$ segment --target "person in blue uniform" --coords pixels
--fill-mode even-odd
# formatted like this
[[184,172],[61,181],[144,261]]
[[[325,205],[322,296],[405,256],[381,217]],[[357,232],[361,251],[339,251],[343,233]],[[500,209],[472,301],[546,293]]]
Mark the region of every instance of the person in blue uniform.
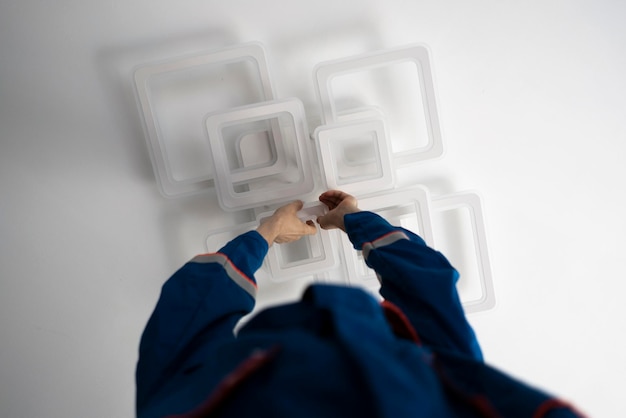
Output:
[[442,254],[428,247],[418,235],[391,224],[376,214],[359,210],[356,198],[340,191],[330,190],[319,197],[330,211],[316,220],[321,229],[342,229],[380,279],[382,303],[356,287],[315,284],[307,288],[300,301],[264,310],[252,318],[235,335],[234,329],[240,319],[254,309],[257,286],[254,276],[271,245],[293,241],[317,231],[315,224],[301,222],[296,215],[302,207],[300,200],[281,207],[255,230],[236,237],[216,253],[199,255],[190,260],[163,285],[161,296],[142,335],[136,374],[136,409],[138,417],[543,417],[552,418],[582,416],[567,403],[515,379],[485,363],[475,335],[464,314],[456,288],[459,275]]

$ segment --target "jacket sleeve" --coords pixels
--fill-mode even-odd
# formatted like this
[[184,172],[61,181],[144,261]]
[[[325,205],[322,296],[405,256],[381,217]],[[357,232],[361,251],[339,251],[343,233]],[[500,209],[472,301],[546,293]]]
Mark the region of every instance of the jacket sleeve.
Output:
[[459,276],[457,272],[442,254],[428,247],[420,237],[409,231],[399,227],[395,227],[379,216],[370,212],[359,212],[345,216],[344,221],[346,230],[354,248],[361,251],[368,266],[374,269],[381,284],[380,292],[384,299],[399,307],[405,314],[418,334],[420,341],[431,348],[449,350],[467,355],[482,362],[482,354],[474,333],[465,316],[456,287]]
[[216,253],[197,255],[176,272],[163,286],[159,300],[148,322],[141,338],[136,376],[137,392],[137,406],[141,407],[145,401],[182,367],[186,358],[200,345],[220,339],[234,338],[233,330],[238,321],[254,309],[257,285],[253,275],[260,266],[268,250],[268,243],[255,231],[251,231],[237,237]]

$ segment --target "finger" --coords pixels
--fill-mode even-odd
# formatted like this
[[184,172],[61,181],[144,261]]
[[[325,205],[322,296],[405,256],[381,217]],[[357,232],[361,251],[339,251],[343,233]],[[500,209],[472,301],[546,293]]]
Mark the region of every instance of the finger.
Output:
[[320,197],[320,202],[324,204],[328,209],[328,210],[332,210],[333,209],[337,206],[336,203],[327,199],[324,199]]
[[293,212],[297,212],[301,210],[303,208],[304,204],[305,203],[301,200],[296,200],[287,205]]
[[274,213],[281,213],[285,214],[287,213],[291,214],[296,213],[303,207],[303,202],[300,200],[296,200],[282,206],[277,209]]
[[316,219],[317,223],[319,224],[321,228],[325,230],[332,229],[333,226],[328,222],[328,219],[326,215],[322,216],[321,216]]
[[314,235],[316,232],[317,234],[317,229],[315,226],[314,222],[311,220],[307,220],[305,224],[305,233],[308,235]]
[[335,208],[341,203],[341,199],[331,195],[320,195],[319,200],[323,203],[331,210]]
[[346,199],[353,197],[347,193],[337,190],[330,190],[320,195],[319,199],[328,206],[332,210],[340,204]]
[[321,194],[319,197],[320,200],[332,201],[336,201],[337,195],[337,191],[333,190],[329,190]]
[[351,195],[339,190],[329,190],[325,192],[320,196],[329,199],[335,200],[336,201],[340,201]]

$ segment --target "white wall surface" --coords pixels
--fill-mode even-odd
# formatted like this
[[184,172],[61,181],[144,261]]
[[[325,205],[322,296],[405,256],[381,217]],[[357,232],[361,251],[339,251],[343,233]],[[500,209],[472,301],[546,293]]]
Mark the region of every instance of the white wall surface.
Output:
[[400,184],[425,183],[435,194],[474,188],[483,196],[497,300],[496,308],[470,317],[490,363],[571,401],[593,417],[626,416],[623,396],[625,368],[624,237],[626,233],[626,121],[626,6],[621,1],[438,1],[364,0],[359,2],[271,0],[191,1],[0,1],[0,417],[133,417],[135,363],[140,334],[157,299],[162,283],[185,261],[203,249],[207,230],[238,219],[220,212],[214,193],[168,201],[158,193],[131,88],[132,67],[159,58],[208,50],[245,41],[262,41],[267,47],[278,97],[300,96],[312,119],[319,115],[313,91],[312,69],[315,62],[416,42],[430,45],[446,151],[444,158],[401,173]]

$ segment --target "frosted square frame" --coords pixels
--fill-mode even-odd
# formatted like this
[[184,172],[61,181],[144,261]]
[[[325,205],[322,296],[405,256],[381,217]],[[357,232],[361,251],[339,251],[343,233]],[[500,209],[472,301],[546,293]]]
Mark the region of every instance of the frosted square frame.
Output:
[[[140,108],[145,135],[155,175],[160,192],[166,197],[178,197],[202,192],[213,187],[214,183],[211,175],[178,180],[174,177],[161,132],[151,98],[151,92],[148,86],[149,81],[152,77],[174,72],[187,70],[206,65],[226,65],[240,62],[253,61],[258,69],[259,86],[262,96],[260,101],[266,101],[274,99],[274,94],[264,48],[262,44],[253,42],[229,47],[202,54],[139,66],[134,73],[135,93]],[[205,109],[206,113],[214,109]],[[199,127],[203,120],[198,120]],[[240,103],[244,105],[249,103]]]
[[[394,173],[392,165],[391,154],[388,144],[387,135],[384,122],[380,119],[373,119],[369,120],[359,120],[321,126],[316,129],[314,135],[318,149],[318,153],[322,170],[322,176],[328,189],[340,189],[348,193],[357,194],[371,190],[381,190],[393,188],[394,182]],[[375,154],[375,163],[380,172],[379,176],[359,177],[353,176],[345,181],[341,181],[336,165],[339,158],[333,151],[333,146],[337,142],[344,142],[369,134],[374,136]]]
[[[233,178],[233,181],[243,182],[257,178],[271,175],[279,173],[287,167],[286,157],[283,146],[278,145],[282,143],[282,135],[280,127],[276,121],[272,121],[270,131],[250,131],[240,136],[237,140],[236,147],[237,159],[239,164],[242,169],[238,170],[238,176]],[[247,141],[257,142],[259,138],[254,138],[260,134],[263,135],[267,140],[274,158],[266,163],[259,163],[255,152],[259,149],[249,145]]]
[[[280,100],[270,101],[209,114],[205,119],[206,134],[210,145],[211,157],[214,168],[215,186],[220,206],[227,211],[233,211],[246,209],[288,201],[300,196],[312,192],[315,186],[312,167],[309,156],[310,154],[307,123],[303,104],[299,99],[295,98]],[[243,171],[232,174],[225,157],[224,141],[221,130],[229,126],[262,120],[270,120],[284,113],[289,114],[292,119],[295,136],[294,146],[295,150],[296,165],[299,175],[296,182],[279,187],[271,188],[264,187],[252,189],[246,192],[234,193],[234,183],[249,180],[250,176]],[[275,127],[274,132],[279,131],[280,127]],[[277,142],[276,147],[282,146]],[[273,170],[268,174],[274,174]]]
[[433,211],[444,211],[460,209],[468,209],[470,214],[470,220],[472,227],[472,233],[474,244],[475,255],[478,263],[478,274],[480,282],[481,296],[477,299],[463,302],[464,310],[468,313],[478,312],[490,309],[494,307],[496,302],[493,283],[493,279],[487,243],[485,223],[480,196],[472,192],[464,192],[433,198],[431,203]]
[[414,163],[423,160],[438,158],[443,154],[443,146],[432,73],[428,49],[422,45],[411,45],[406,47],[384,50],[346,58],[320,63],[314,68],[314,78],[317,95],[321,105],[323,123],[328,124],[335,123],[340,120],[336,107],[331,85],[332,79],[336,76],[408,62],[414,62],[418,69],[417,73],[423,95],[423,103],[426,114],[425,119],[427,124],[428,140],[426,146],[393,153],[393,158],[396,165],[401,166]]
[[[288,167],[286,156],[283,144],[283,137],[280,125],[274,118],[269,121],[270,127],[268,131],[262,130],[263,131],[256,130],[243,132],[235,141],[235,151],[240,169],[230,170],[230,181],[234,183],[243,183],[256,179],[269,176],[280,173]],[[276,158],[266,163],[258,163],[255,157],[251,156],[249,150],[245,149],[248,140],[252,139],[252,142],[257,142],[258,138],[254,138],[260,134],[263,134]],[[226,139],[223,137],[221,129],[210,136],[208,140],[221,140],[224,144]],[[239,124],[245,124],[246,120],[241,120]]]

